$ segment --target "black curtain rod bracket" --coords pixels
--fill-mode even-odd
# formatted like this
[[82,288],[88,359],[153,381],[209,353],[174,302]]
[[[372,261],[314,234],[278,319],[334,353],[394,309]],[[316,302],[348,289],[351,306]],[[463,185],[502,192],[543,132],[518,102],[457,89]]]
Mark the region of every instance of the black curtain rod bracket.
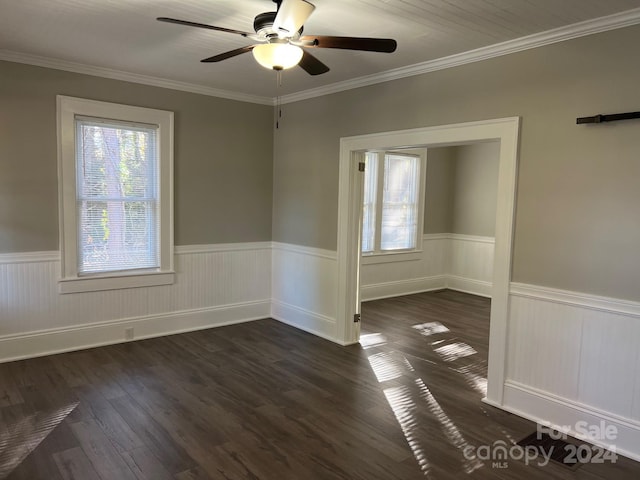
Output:
[[576,124],[601,123],[615,121],[635,119],[640,119],[640,112],[630,112],[626,113],[613,114],[605,115],[601,114],[589,117],[581,117],[576,119]]

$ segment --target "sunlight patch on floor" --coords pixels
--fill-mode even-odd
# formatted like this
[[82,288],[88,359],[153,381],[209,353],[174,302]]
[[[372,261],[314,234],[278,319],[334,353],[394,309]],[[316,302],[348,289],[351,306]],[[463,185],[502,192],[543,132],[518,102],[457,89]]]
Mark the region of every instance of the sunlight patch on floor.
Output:
[[387,341],[387,338],[383,334],[379,333],[372,333],[370,334],[365,334],[360,336],[360,343],[363,348],[366,349],[376,346],[384,345]]
[[462,375],[468,385],[479,393],[482,397],[486,397],[487,393],[487,378],[472,371],[476,365],[471,364],[473,365],[469,365],[457,368],[453,368],[452,370]]
[[12,472],[77,406],[78,401],[50,413],[37,413],[26,416],[19,421],[11,425],[7,425],[0,432],[0,479],[6,478]]
[[429,322],[427,323],[413,325],[412,328],[417,329],[423,336],[428,336],[440,333],[445,333],[450,331],[448,328],[439,322]]
[[[417,388],[417,393],[408,387],[404,386],[385,388],[383,391],[388,402],[419,466],[424,475],[428,477],[431,470],[427,454],[420,441],[420,424],[417,417],[420,407],[415,401],[420,400],[425,401],[431,415],[440,423],[442,432],[449,443],[457,449],[462,457],[462,468],[468,474],[485,465],[476,458],[467,458],[462,454],[469,445],[453,421],[444,411],[423,380],[418,377],[413,380]],[[391,381],[409,373],[415,373],[414,368],[404,355],[399,352],[392,351],[373,354],[368,357],[371,367],[380,383]]]
[[418,409],[412,398],[412,394],[409,388],[405,386],[386,388],[384,393],[390,406],[416,460],[421,470],[425,476],[429,475],[431,468],[426,454],[421,445],[417,431],[419,426],[414,413]]
[[463,343],[457,342],[440,347],[435,349],[435,352],[442,356],[443,360],[450,362],[466,357],[477,354],[477,351],[467,344]]
[[[440,422],[443,432],[451,444],[462,453],[469,444],[465,439],[455,424],[444,411],[427,386],[421,378],[417,378],[415,382],[419,389],[421,398],[425,400],[433,416]],[[482,462],[476,458],[472,459],[465,458],[463,465],[464,470],[468,474],[483,466]]]
[[405,357],[394,352],[383,352],[368,356],[370,364],[379,382],[381,383],[398,378],[407,372],[413,372],[414,368]]

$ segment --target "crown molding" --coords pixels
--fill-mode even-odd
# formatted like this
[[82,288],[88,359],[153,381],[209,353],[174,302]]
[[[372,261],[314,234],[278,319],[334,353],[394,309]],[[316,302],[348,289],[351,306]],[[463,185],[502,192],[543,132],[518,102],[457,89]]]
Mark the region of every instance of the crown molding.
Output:
[[640,23],[640,7],[607,16],[581,22],[534,34],[445,57],[378,73],[282,96],[280,100],[282,104],[290,103],[389,81],[436,71],[463,65],[540,47],[598,33],[634,25]]
[[123,71],[61,60],[57,59],[0,49],[0,60],[37,66],[123,81],[170,89],[204,95],[245,102],[267,105],[274,105],[273,98],[240,93],[184,82]]

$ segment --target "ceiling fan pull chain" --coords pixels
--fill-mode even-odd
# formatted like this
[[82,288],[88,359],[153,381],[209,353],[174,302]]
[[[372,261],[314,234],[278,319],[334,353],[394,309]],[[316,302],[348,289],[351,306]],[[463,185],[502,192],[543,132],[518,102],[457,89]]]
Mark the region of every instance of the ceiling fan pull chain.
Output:
[[280,74],[281,76],[281,71],[276,70],[276,101],[274,111],[274,118],[275,128],[279,130],[279,118],[280,106],[279,108],[280,102],[280,92],[279,90],[281,82]]
[[280,91],[282,84],[282,70],[276,70],[276,83],[277,91],[276,100],[275,117],[276,129],[279,129],[279,123],[281,116],[282,118],[281,103]]

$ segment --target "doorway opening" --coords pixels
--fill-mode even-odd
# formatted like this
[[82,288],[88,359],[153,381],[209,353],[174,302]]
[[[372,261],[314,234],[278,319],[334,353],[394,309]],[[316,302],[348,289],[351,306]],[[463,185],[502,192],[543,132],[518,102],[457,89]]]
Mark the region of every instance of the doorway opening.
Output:
[[518,139],[520,118],[508,118],[349,137],[341,139],[338,224],[338,314],[337,319],[338,335],[343,344],[358,343],[360,336],[360,324],[354,320],[360,317],[360,263],[363,186],[362,175],[357,166],[364,161],[365,151],[373,149],[384,150],[454,146],[482,142],[496,141],[500,144],[495,227],[495,244],[489,341],[487,394],[484,400],[495,405],[502,405],[506,355],[509,287],[511,275],[511,260],[517,165]]

